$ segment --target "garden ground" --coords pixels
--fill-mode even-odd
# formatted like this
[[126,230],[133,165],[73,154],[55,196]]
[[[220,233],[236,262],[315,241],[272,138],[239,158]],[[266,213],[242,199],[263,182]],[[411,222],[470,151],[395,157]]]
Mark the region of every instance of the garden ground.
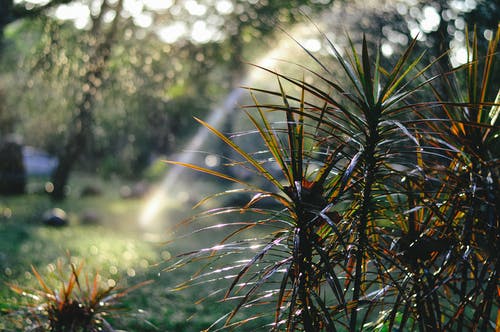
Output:
[[[175,286],[188,278],[198,267],[192,266],[172,272],[162,272],[166,265],[165,260],[192,247],[191,241],[180,241],[168,245],[164,242],[171,239],[168,234],[169,225],[178,222],[191,213],[191,202],[169,200],[156,226],[149,229],[143,229],[138,222],[138,217],[149,197],[123,199],[120,194],[126,184],[118,180],[102,181],[85,174],[74,174],[69,198],[57,206],[67,212],[70,225],[62,227],[50,227],[42,224],[42,216],[44,212],[56,206],[46,194],[35,192],[44,186],[44,179],[31,179],[28,188],[32,193],[21,196],[0,198],[0,283],[0,307],[2,314],[0,321],[0,330],[10,331],[9,321],[19,317],[5,314],[14,310],[25,300],[10,289],[6,284],[13,284],[25,288],[40,288],[31,268],[35,267],[44,278],[53,279],[58,260],[67,260],[68,251],[73,261],[84,261],[84,274],[99,273],[102,282],[106,285],[127,288],[149,279],[154,282],[134,290],[121,300],[126,310],[109,320],[115,328],[130,331],[193,331],[205,328],[231,308],[225,304],[194,303],[210,291],[206,285],[202,288],[192,288],[178,292],[171,291]],[[204,239],[193,240],[198,245]]]

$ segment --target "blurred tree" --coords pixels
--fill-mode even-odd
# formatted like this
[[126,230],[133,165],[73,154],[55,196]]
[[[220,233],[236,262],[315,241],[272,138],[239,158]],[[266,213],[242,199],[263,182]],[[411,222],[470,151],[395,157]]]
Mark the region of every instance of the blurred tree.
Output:
[[14,3],[14,0],[2,0],[0,3],[0,48],[1,50],[5,27],[9,24],[17,20],[27,18],[33,18],[43,14],[49,9],[61,4],[69,3],[74,0],[50,0],[41,5],[34,4],[28,1],[23,1],[18,3]]
[[[143,38],[152,31],[156,31],[163,22],[190,22],[191,34],[184,36],[176,46],[178,51],[186,54],[185,59],[196,59],[189,65],[191,80],[197,88],[192,92],[204,96],[204,80],[199,78],[206,75],[211,66],[207,58],[211,55],[211,58],[229,59],[230,87],[241,78],[241,61],[244,45],[258,37],[273,33],[276,21],[291,22],[298,13],[294,9],[305,5],[309,8],[320,8],[314,2],[304,1],[294,1],[280,4],[258,3],[251,5],[247,2],[227,2],[221,7],[220,3],[187,1],[171,6],[168,11],[154,10],[147,8],[147,3],[136,2],[137,8],[131,7],[131,3],[124,3],[120,1],[116,7],[114,17],[103,40],[89,43],[90,55],[86,72],[83,79],[83,94],[77,104],[76,115],[68,135],[66,146],[60,156],[60,163],[53,176],[54,190],[51,196],[55,199],[63,199],[64,189],[73,165],[88,143],[94,119],[93,110],[97,89],[102,85],[103,73],[108,61],[120,17],[128,18],[123,25],[127,33]],[[107,11],[111,6],[104,0],[101,10],[92,18],[90,36],[99,35],[105,24]],[[136,91],[144,83],[142,78],[128,89]],[[128,134],[125,143],[140,142],[133,134]],[[205,35],[211,29],[222,35],[220,37]],[[219,27],[209,27],[207,22],[213,22],[219,20]],[[147,159],[142,152],[138,154],[138,161]],[[219,37],[222,47],[206,47],[217,44]],[[171,136],[177,131],[165,127]],[[146,73],[145,77],[151,78],[156,76],[152,73]],[[205,25],[205,29],[200,31],[200,25]],[[145,102],[140,102],[141,107],[145,106]],[[145,64],[136,64],[139,68]],[[145,94],[155,99],[150,93]],[[175,120],[175,116],[171,116],[171,120]],[[186,64],[180,63],[181,68]],[[177,78],[177,82],[183,82]]]
[[[84,72],[82,84],[82,92],[76,107],[74,120],[72,123],[64,149],[59,157],[59,163],[52,176],[54,188],[52,192],[52,198],[56,200],[60,200],[64,198],[66,185],[73,166],[78,159],[88,143],[88,140],[92,131],[94,107],[97,91],[101,86],[104,72],[114,44],[120,18],[120,13],[123,6],[123,0],[119,0],[116,4],[110,5],[107,1],[103,1],[100,9],[97,15],[93,17],[89,38],[89,43],[88,62]],[[107,29],[105,28],[106,14],[115,13]]]
[[[44,14],[49,9],[57,5],[71,2],[73,0],[50,0],[41,6],[26,2],[22,2],[14,3],[14,0],[0,0],[0,60],[2,57],[4,42],[4,32],[7,25],[21,19],[30,18],[35,18]],[[6,93],[0,90],[0,122],[2,123],[0,131],[0,138],[12,132],[16,118],[15,113],[8,111],[5,102],[6,99],[4,95]]]

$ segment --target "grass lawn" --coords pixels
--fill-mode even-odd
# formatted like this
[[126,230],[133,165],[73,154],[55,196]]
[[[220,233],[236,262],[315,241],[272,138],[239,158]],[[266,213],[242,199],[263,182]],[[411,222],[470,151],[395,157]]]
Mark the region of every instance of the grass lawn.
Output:
[[[230,309],[230,305],[208,301],[196,304],[197,300],[211,292],[211,285],[185,289],[181,293],[170,290],[199,268],[193,265],[173,272],[162,272],[166,265],[164,260],[183,251],[199,247],[208,241],[202,235],[190,242],[185,240],[166,245],[164,241],[172,239],[168,231],[168,226],[191,214],[192,202],[167,201],[157,226],[145,230],[138,222],[138,217],[148,198],[120,199],[119,190],[122,185],[119,181],[101,181],[84,174],[76,174],[71,181],[72,189],[67,200],[61,204],[54,205],[45,194],[29,194],[17,197],[0,197],[0,296],[0,331],[15,330],[9,320],[15,316],[6,313],[17,308],[25,299],[12,291],[5,283],[17,285],[24,288],[41,288],[31,269],[33,265],[49,283],[57,283],[53,273],[59,260],[66,260],[68,250],[74,260],[84,262],[84,273],[91,275],[98,271],[103,283],[120,287],[132,286],[151,279],[152,283],[135,290],[121,300],[128,310],[109,320],[114,328],[130,331],[198,331],[207,327]],[[43,212],[56,206],[65,210],[69,218],[69,225],[62,227],[48,227],[41,223]],[[81,197],[81,191],[90,184],[100,189],[99,195]],[[43,179],[30,181],[30,188],[43,185]]]

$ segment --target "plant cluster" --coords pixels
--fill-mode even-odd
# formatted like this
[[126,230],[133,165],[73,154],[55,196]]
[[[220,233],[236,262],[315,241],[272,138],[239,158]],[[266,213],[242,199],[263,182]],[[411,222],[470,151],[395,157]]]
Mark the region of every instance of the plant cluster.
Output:
[[[251,197],[246,204],[209,209],[181,224],[190,224],[214,217],[225,222],[203,226],[193,232],[228,230],[223,238],[213,246],[181,255],[168,269],[174,269],[194,261],[208,261],[206,267],[178,288],[215,282],[213,295],[223,293],[222,301],[234,301],[234,309],[208,329],[235,329],[247,323],[274,331],[385,331],[408,330],[431,331],[493,331],[498,322],[500,251],[498,148],[498,120],[500,95],[495,60],[500,34],[499,28],[484,54],[480,54],[475,33],[466,36],[469,62],[449,73],[429,77],[433,63],[424,64],[425,54],[414,55],[415,39],[390,69],[382,66],[379,53],[370,54],[365,38],[359,51],[351,41],[351,49],[342,52],[325,37],[341,70],[331,70],[329,65],[304,49],[323,70],[303,69],[314,77],[314,83],[264,68],[279,80],[276,91],[249,88],[255,104],[246,107],[247,116],[262,144],[251,152],[205,122],[198,120],[235,152],[227,166],[241,167],[261,178],[264,185],[247,182],[231,173],[173,161],[169,163],[188,167],[242,185],[241,189],[221,193],[209,198],[246,193]],[[258,94],[279,99],[275,102],[260,103]],[[218,281],[232,280],[229,287],[219,286]]]
[[[72,262],[69,256],[66,264],[59,260],[55,269],[58,286],[51,287],[52,283],[43,278],[37,269],[32,266],[32,271],[40,287],[39,289],[25,289],[19,286],[10,284],[10,289],[28,300],[29,304],[23,306],[18,310],[9,313],[16,326],[19,322],[25,330],[36,331],[71,332],[83,331],[87,332],[108,331],[115,331],[107,319],[121,309],[120,299],[134,289],[143,285],[147,282],[119,291],[112,285],[103,286],[100,275],[96,273],[91,277],[87,274],[83,275],[82,271],[84,266],[83,262],[76,264]],[[69,266],[69,273],[65,270]]]

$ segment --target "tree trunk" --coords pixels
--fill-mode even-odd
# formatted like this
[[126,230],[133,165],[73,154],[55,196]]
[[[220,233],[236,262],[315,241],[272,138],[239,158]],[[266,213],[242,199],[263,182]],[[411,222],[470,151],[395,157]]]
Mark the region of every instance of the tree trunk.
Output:
[[75,121],[75,127],[68,140],[62,153],[59,158],[59,163],[52,176],[52,180],[54,188],[51,194],[53,200],[62,200],[65,196],[65,189],[71,171],[76,161],[79,157],[86,146],[88,137],[91,131],[92,111],[94,96],[87,92],[84,96],[83,101],[79,104],[77,117]]
[[[96,92],[102,79],[104,70],[110,55],[113,42],[116,32],[122,6],[124,0],[120,0],[115,9],[117,13],[108,32],[101,41],[97,41],[82,84],[83,95],[77,106],[72,130],[70,133],[64,149],[59,157],[59,163],[52,176],[53,187],[54,186],[51,196],[53,200],[62,200],[65,196],[65,188],[74,165],[86,147],[92,130],[93,117]],[[92,36],[98,38],[104,14],[108,7],[107,1],[103,1],[100,13],[94,20],[91,32]]]

